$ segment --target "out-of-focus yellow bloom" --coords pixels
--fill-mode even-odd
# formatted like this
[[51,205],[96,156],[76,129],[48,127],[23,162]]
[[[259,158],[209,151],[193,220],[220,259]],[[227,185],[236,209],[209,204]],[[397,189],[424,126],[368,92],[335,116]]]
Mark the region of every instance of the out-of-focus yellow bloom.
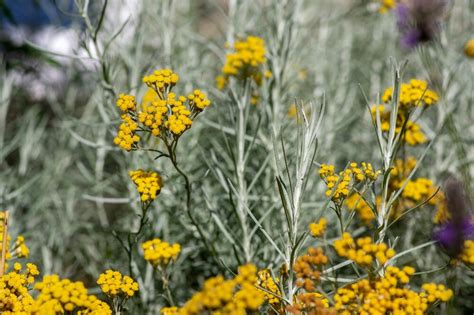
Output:
[[314,222],[309,225],[309,229],[312,236],[317,238],[322,236],[324,233],[326,229],[327,224],[327,220],[325,218],[321,218],[318,222]]
[[464,50],[466,56],[470,58],[474,58],[474,38],[469,40],[468,40],[465,45]]
[[370,267],[376,260],[382,265],[395,255],[395,251],[387,246],[385,243],[375,244],[372,241],[371,237],[366,237],[355,240],[352,237],[349,233],[345,232],[339,240],[334,241],[334,247],[338,255],[352,260],[362,267]]
[[338,289],[334,297],[335,307],[339,314],[350,314],[354,313],[367,315],[372,314],[425,314],[429,306],[438,301],[443,302],[450,300],[453,294],[452,290],[446,289],[444,285],[438,285],[431,283],[423,284],[423,290],[419,293],[410,289],[407,285],[415,270],[411,267],[405,267],[402,269],[392,266],[388,266],[383,276],[372,279],[362,279],[353,284]]
[[206,280],[201,291],[193,295],[191,299],[187,301],[179,311],[179,315],[197,315],[206,313],[215,314],[247,314],[257,312],[259,308],[265,301],[265,295],[263,291],[257,288],[257,269],[253,264],[248,264],[239,267],[238,275],[234,279],[226,280],[221,276],[214,277]]
[[[221,74],[216,77],[216,84],[219,89],[224,89],[232,78],[241,81],[250,80],[257,86],[261,86],[264,79],[268,79],[273,76],[272,72],[268,70],[264,70],[266,59],[265,55],[266,53],[265,43],[263,39],[255,36],[249,36],[245,39],[235,41],[231,52],[226,55],[225,63],[221,70]],[[252,105],[256,105],[259,101],[260,96],[256,90],[253,89],[250,102]]]
[[397,4],[397,0],[379,0],[380,5],[379,10],[380,13],[385,13],[395,8]]
[[155,267],[165,267],[171,262],[176,260],[181,250],[180,244],[170,244],[159,239],[155,239],[144,242],[142,246],[144,253],[144,259],[150,263]]

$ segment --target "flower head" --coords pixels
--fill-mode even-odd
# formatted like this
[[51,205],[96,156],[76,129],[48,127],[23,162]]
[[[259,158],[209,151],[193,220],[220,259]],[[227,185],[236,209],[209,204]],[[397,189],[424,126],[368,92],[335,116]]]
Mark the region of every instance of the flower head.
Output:
[[144,253],[144,259],[150,263],[155,267],[165,267],[171,262],[176,260],[181,250],[180,244],[170,244],[166,242],[159,239],[153,239],[143,243],[142,246]]
[[130,177],[137,187],[137,191],[139,192],[142,202],[149,202],[153,201],[160,192],[161,191],[162,183],[160,176],[156,172],[150,171],[137,170],[133,171],[130,171],[129,174]]
[[179,310],[179,314],[184,315],[215,314],[251,314],[256,313],[259,308],[265,301],[265,292],[257,287],[258,280],[257,273],[257,269],[253,264],[248,264],[239,267],[238,274],[235,278],[226,280],[221,276],[217,276],[206,280],[201,291],[194,294]]
[[100,287],[102,291],[108,296],[112,298],[118,296],[122,296],[126,298],[131,297],[139,290],[138,283],[128,276],[124,275],[117,271],[107,270],[98,277],[97,283]]
[[108,305],[97,299],[96,295],[88,295],[87,289],[81,281],[74,282],[68,279],[62,279],[56,274],[44,276],[42,281],[37,283],[34,287],[39,293],[35,301],[35,305],[38,310],[44,311],[44,314],[70,313],[87,314],[102,314],[107,315],[112,313]]
[[191,93],[186,96],[177,94],[173,90],[179,80],[179,76],[170,69],[163,69],[157,70],[148,75],[144,76],[143,82],[149,87],[142,99],[141,106],[137,106],[137,102],[134,96],[130,95],[120,94],[116,103],[122,112],[120,125],[114,143],[121,148],[127,151],[137,150],[141,148],[139,145],[142,133],[148,133],[155,137],[162,139],[166,144],[176,140],[187,130],[192,127],[193,119],[211,104],[205,93],[200,90],[196,89]]
[[314,222],[309,225],[310,233],[312,236],[316,238],[320,237],[325,234],[324,233],[326,229],[327,221],[325,218],[321,218],[318,222]]

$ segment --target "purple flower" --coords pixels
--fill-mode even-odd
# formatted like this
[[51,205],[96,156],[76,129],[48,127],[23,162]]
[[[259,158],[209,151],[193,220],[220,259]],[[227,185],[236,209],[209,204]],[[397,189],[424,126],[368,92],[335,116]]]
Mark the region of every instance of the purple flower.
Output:
[[446,9],[448,0],[403,0],[397,6],[396,11],[397,25],[401,35],[401,45],[408,49],[412,49],[421,43],[430,41],[436,37],[440,30],[440,25]]
[[471,218],[470,208],[470,204],[469,200],[465,194],[462,183],[451,176],[446,182],[445,187],[447,210],[450,216],[450,220],[444,224],[434,233],[433,238],[434,240],[438,241],[441,246],[450,257],[455,258],[461,253],[465,240],[469,240],[474,239],[474,223]]
[[449,222],[444,225],[438,230],[434,234],[434,239],[439,242],[439,243],[449,256],[454,258],[458,256],[461,252],[463,248],[464,241],[469,239],[473,239],[474,235],[474,224],[470,220],[466,220],[459,225],[453,222]]

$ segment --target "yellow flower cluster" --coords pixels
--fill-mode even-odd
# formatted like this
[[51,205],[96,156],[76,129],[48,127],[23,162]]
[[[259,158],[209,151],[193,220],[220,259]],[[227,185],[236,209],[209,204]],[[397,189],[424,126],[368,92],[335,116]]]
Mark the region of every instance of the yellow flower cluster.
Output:
[[171,109],[172,114],[168,115],[168,119],[165,123],[164,126],[174,134],[179,135],[187,129],[192,125],[192,120],[190,119],[191,111],[187,109],[183,102],[187,99],[181,95],[177,101],[175,93],[169,93],[167,102]]
[[197,89],[193,91],[193,93],[188,95],[188,100],[191,108],[193,108],[197,110],[197,111],[201,111],[208,107],[211,103],[209,99],[207,99],[207,96],[201,91]]
[[342,200],[348,196],[349,192],[349,186],[351,182],[351,173],[349,169],[347,169],[337,175],[334,171],[334,165],[330,165],[322,164],[319,173],[320,177],[324,180],[328,189],[325,194],[329,198],[332,194],[332,199],[334,202],[338,202]]
[[451,299],[453,295],[453,291],[451,289],[447,289],[444,285],[440,284],[430,283],[425,283],[427,284],[423,284],[422,288],[425,292],[422,292],[422,296],[427,298],[427,299],[429,303],[433,303],[438,300],[443,302],[447,302]]
[[100,274],[97,283],[100,287],[103,293],[112,298],[118,296],[122,296],[126,298],[134,296],[134,295],[139,289],[138,283],[128,276],[123,276],[120,272],[111,270],[106,270],[105,273]]
[[82,282],[73,282],[68,279],[60,279],[58,275],[48,275],[43,278],[42,282],[38,282],[34,288],[39,291],[39,293],[35,302],[35,307],[42,312],[45,312],[41,314],[52,314],[68,312],[76,312],[79,314],[102,314],[107,315],[112,313],[108,305],[105,303],[99,300],[93,295],[88,295],[87,290]]
[[298,257],[293,265],[293,269],[296,274],[297,278],[297,286],[304,288],[307,291],[315,291],[315,283],[319,282],[321,271],[323,265],[327,264],[328,260],[327,256],[325,256],[321,248],[310,247],[308,250],[307,254]]
[[[345,203],[349,211],[356,211],[359,218],[364,224],[369,226],[376,217],[373,210],[367,202],[362,198],[360,194],[356,192],[350,195],[345,201]],[[381,197],[377,195],[376,200],[376,204],[378,208],[381,203]]]
[[433,199],[431,199],[429,203],[431,204],[435,204],[437,205],[437,209],[433,218],[433,223],[438,224],[445,223],[449,221],[451,217],[451,216],[446,206],[444,192],[443,194],[440,190]]
[[130,115],[125,114],[121,116],[122,122],[119,127],[119,130],[116,137],[114,139],[114,144],[127,151],[135,150],[138,149],[138,142],[140,141],[140,137],[136,133],[138,126],[138,124],[134,121]]
[[[438,191],[436,194],[437,188],[432,181],[426,178],[421,177],[419,178],[413,178],[408,181],[399,199],[394,207],[393,213],[391,215],[396,216],[403,212],[404,210],[412,207],[418,203],[425,201],[430,197],[432,197],[427,204],[438,207],[434,219],[435,224],[445,222],[449,219],[449,213],[447,210],[445,203],[445,197],[442,191]],[[392,192],[401,188],[409,175],[416,165],[416,159],[413,157],[408,157],[405,161],[397,159],[391,172],[392,177],[389,186],[389,192]]]
[[279,281],[278,279],[274,280],[267,268],[258,272],[258,286],[264,289],[263,292],[265,296],[265,300],[269,303],[274,305],[279,304],[282,300],[278,297],[282,295],[278,286]]
[[[407,83],[402,83],[400,87],[399,105],[402,111],[408,110],[411,108],[424,105],[429,106],[433,105],[438,102],[439,98],[438,94],[435,91],[428,89],[428,84],[425,80],[412,79]],[[386,89],[382,97],[382,101],[387,104],[392,100],[393,94],[393,88],[391,87]]]
[[[0,211],[0,255],[2,252],[3,244],[6,243],[6,258],[5,256],[6,261],[14,259],[25,258],[29,257],[29,250],[22,235],[18,236],[13,244],[11,244],[11,237],[7,232],[7,237],[4,243],[4,235],[4,225],[3,225],[5,213]],[[5,272],[7,269],[9,264],[5,264]]]
[[287,311],[295,315],[307,314],[308,315],[336,315],[335,309],[329,308],[329,302],[324,296],[319,293],[315,292],[311,292],[309,293],[300,293],[294,297],[294,304],[287,306]]
[[139,192],[142,202],[152,202],[160,192],[162,187],[161,177],[156,172],[150,171],[136,170],[134,171],[130,171],[129,174],[130,177],[137,187],[137,191]]
[[192,126],[192,116],[202,111],[212,103],[203,92],[199,90],[195,90],[187,96],[178,96],[174,93],[170,92],[166,99],[158,97],[156,92],[150,89],[144,97],[143,108],[143,112],[138,112],[138,120],[155,136],[160,136],[162,132],[168,130],[175,135],[179,135]]
[[226,281],[222,276],[219,276],[206,280],[201,291],[193,295],[184,305],[179,311],[179,315],[196,315],[200,314],[229,315],[238,315],[256,312],[265,301],[265,295],[263,291],[257,288],[257,269],[252,263],[239,267],[238,275],[234,278]]
[[318,222],[314,222],[309,225],[309,229],[312,236],[316,238],[321,237],[324,233],[326,229],[327,224],[327,220],[325,218],[321,218]]
[[155,239],[144,242],[142,246],[144,253],[144,259],[150,263],[155,267],[164,267],[168,265],[172,261],[176,260],[181,250],[180,244],[170,244],[159,239]]
[[[413,146],[424,143],[428,140],[422,130],[420,125],[410,120],[406,122],[404,135],[402,139],[404,141],[409,145]],[[377,106],[380,114],[381,124],[381,130],[386,133],[388,133],[390,129],[390,113],[384,105],[374,105],[371,110],[372,116],[375,121],[376,117]],[[401,111],[397,118],[395,130],[395,133],[398,134],[402,131],[405,119],[405,115]]]
[[172,140],[178,138],[182,133],[191,127],[193,119],[206,108],[211,104],[205,93],[199,90],[195,90],[187,96],[178,95],[170,91],[176,85],[179,80],[179,76],[171,70],[165,69],[155,71],[150,75],[144,77],[143,81],[149,88],[143,97],[141,110],[137,109],[135,96],[120,94],[117,105],[124,113],[121,117],[122,121],[117,136],[114,140],[115,144],[127,151],[138,149],[138,143],[141,137],[136,134],[138,131],[143,132],[149,132],[154,136],[163,139],[167,144]]
[[350,259],[362,267],[370,267],[376,259],[381,265],[385,264],[388,260],[394,256],[396,252],[384,243],[377,244],[373,243],[371,237],[365,237],[354,240],[350,234],[346,232],[342,235],[342,239],[334,241],[334,247],[338,255]]
[[34,282],[34,278],[39,274],[38,268],[33,264],[28,263],[23,273],[21,272],[22,268],[21,264],[15,263],[12,271],[0,277],[0,313],[5,315],[12,314],[31,314],[34,309],[34,301],[28,290],[29,290],[28,286]]
[[408,181],[402,193],[402,197],[410,199],[416,201],[421,201],[429,196],[430,192],[433,192],[434,185],[432,181],[426,178],[416,178],[418,179]]
[[[145,102],[143,105],[143,112],[138,113],[138,120],[143,124],[150,129],[153,136],[160,136],[160,129],[163,124],[165,117],[168,112],[167,101],[159,99],[160,100],[153,100],[150,102]],[[174,98],[175,95],[173,94],[168,96],[168,100],[173,100],[173,106],[175,102]],[[156,92],[150,90],[155,96]]]
[[[439,98],[438,94],[435,91],[428,89],[428,83],[423,80],[412,79],[407,83],[402,83],[400,87],[399,104],[399,109],[396,122],[395,131],[398,135],[402,130],[402,129],[405,124],[405,129],[402,140],[412,146],[424,143],[427,141],[426,137],[418,123],[408,120],[409,113],[414,107],[431,106],[438,102]],[[382,100],[385,105],[374,105],[371,110],[373,119],[376,120],[376,114],[377,108],[380,113],[381,125],[382,132],[388,132],[390,128],[390,111],[385,107],[392,101],[393,93],[393,88],[391,87],[386,89],[382,97]]]
[[134,96],[130,95],[122,94],[120,94],[118,99],[116,103],[117,107],[119,107],[122,112],[133,111],[135,111],[137,103]]
[[160,70],[155,70],[152,74],[143,77],[143,82],[149,87],[161,94],[165,92],[170,92],[171,88],[175,86],[179,80],[179,76],[170,69],[164,69]]
[[[406,128],[403,140],[408,144],[412,146],[425,143],[427,139],[425,135],[421,129],[420,125],[412,121],[408,121],[406,125]],[[398,133],[401,131],[401,127],[396,128],[396,133]]]
[[[406,185],[401,195],[394,204],[389,216],[396,217],[402,214],[405,210],[413,207],[417,204],[426,200],[431,197],[427,203],[438,208],[433,220],[436,223],[445,223],[449,218],[449,213],[446,208],[444,194],[440,191],[437,192],[437,188],[432,181],[426,178],[420,177],[409,180]],[[359,218],[365,225],[370,225],[376,216],[374,210],[379,209],[381,204],[381,197],[376,195],[376,209],[372,209],[366,201],[361,197],[359,193],[355,192],[345,199],[345,204],[350,211],[356,211]],[[391,179],[389,183],[389,194],[401,188],[404,184],[406,179],[414,168],[417,162],[414,157],[409,157],[405,160],[397,159],[391,172]]]
[[319,175],[325,182],[328,189],[325,194],[329,197],[332,196],[332,200],[336,203],[341,203],[349,194],[353,184],[364,182],[367,183],[375,181],[380,174],[380,171],[375,171],[370,163],[361,162],[361,168],[356,162],[351,162],[348,168],[338,174],[335,174],[334,165],[330,165],[322,164],[319,171]]
[[367,315],[402,314],[425,314],[429,306],[437,301],[447,302],[452,296],[453,292],[442,285],[428,284],[423,284],[423,291],[419,293],[409,289],[405,286],[409,283],[409,278],[414,274],[415,270],[410,267],[405,267],[401,270],[393,266],[389,266],[386,270],[384,276],[373,280],[364,279],[345,287],[338,289],[334,297],[335,307],[339,314],[346,315],[356,314]]
[[[437,189],[433,182],[426,178],[416,178],[408,181],[401,195],[393,207],[390,214],[392,217],[396,217],[403,213],[404,211],[429,198],[428,204],[438,207],[434,219],[434,223],[441,223],[446,222],[449,218],[449,213],[446,208],[444,195],[440,190],[435,194]],[[392,177],[389,183],[389,194],[402,187],[406,179],[416,164],[416,158],[410,157],[405,160],[397,159],[391,172]],[[357,193],[352,193],[345,201],[346,205],[348,209],[357,211],[358,216],[364,224],[369,225],[375,218],[374,212],[364,199]],[[381,203],[381,196],[376,196],[376,207],[379,208]]]
[[379,0],[380,4],[379,11],[381,13],[385,13],[395,8],[397,3],[397,0]]
[[265,52],[266,54],[265,44],[264,40],[261,38],[253,36],[249,36],[244,40],[239,40],[234,43],[233,52],[226,55],[225,63],[222,69],[222,74],[216,78],[217,85],[219,89],[223,89],[227,84],[230,77],[234,77],[240,80],[244,80],[250,78],[258,85],[260,85],[264,74],[267,77],[271,76],[270,72],[263,73],[262,69],[266,61]]
[[474,241],[472,240],[467,240],[465,241],[464,242],[463,249],[459,257],[459,259],[468,265],[474,265]]
[[474,38],[469,40],[468,40],[465,45],[464,50],[466,56],[470,58],[474,58]]

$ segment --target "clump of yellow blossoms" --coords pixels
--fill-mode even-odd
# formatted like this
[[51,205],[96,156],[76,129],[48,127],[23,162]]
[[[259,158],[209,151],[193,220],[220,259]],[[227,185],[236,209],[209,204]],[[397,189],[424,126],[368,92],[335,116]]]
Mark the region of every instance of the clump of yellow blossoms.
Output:
[[[419,124],[408,119],[411,111],[417,107],[428,107],[437,103],[439,99],[438,95],[435,91],[428,89],[428,83],[423,80],[413,79],[406,83],[402,83],[400,87],[399,104],[399,108],[397,115],[395,131],[398,135],[401,132],[403,127],[405,128],[402,140],[412,146],[424,143],[427,141],[426,137]],[[390,110],[386,107],[391,103],[393,95],[393,88],[391,87],[385,90],[382,97],[383,105],[374,105],[371,110],[372,116],[375,122],[377,109],[380,113],[381,127],[382,131],[386,133],[390,130]]]
[[376,259],[382,265],[396,254],[394,250],[388,247],[385,243],[375,244],[370,237],[365,237],[354,240],[348,232],[344,232],[341,239],[334,241],[334,247],[338,255],[352,260],[360,266],[363,267],[370,267]]
[[464,243],[463,249],[459,257],[459,259],[468,265],[473,265],[474,267],[474,241],[472,240],[465,240]]
[[295,315],[305,314],[308,315],[336,315],[335,309],[329,308],[329,301],[325,298],[320,293],[314,292],[308,293],[300,293],[294,297],[294,304],[287,306],[287,311]]
[[[425,80],[412,79],[407,83],[402,83],[400,86],[399,105],[402,110],[407,110],[414,107],[429,106],[433,105],[438,102],[439,98],[438,94],[435,91],[428,89],[428,84]],[[391,87],[386,89],[382,97],[382,101],[387,104],[391,102],[393,94],[393,88]]]
[[[434,223],[441,223],[445,222],[450,218],[445,203],[445,197],[442,191],[437,191],[437,188],[431,180],[422,177],[418,178],[412,178],[407,183],[401,195],[394,207],[392,215],[396,216],[419,203],[424,201],[431,197],[428,201],[428,204],[437,207],[437,212],[434,219]],[[405,160],[397,159],[391,172],[392,178],[389,184],[389,191],[391,192],[401,188],[409,175],[416,165],[416,159],[413,157],[409,157]]]
[[130,177],[137,187],[137,191],[139,192],[142,202],[146,203],[147,202],[152,202],[160,192],[162,187],[162,182],[160,176],[156,172],[150,171],[136,170],[134,171],[130,171],[129,174]]
[[176,85],[179,80],[179,76],[171,70],[167,69],[157,70],[151,74],[143,77],[143,81],[146,85],[159,93],[164,93],[169,90]]
[[[0,212],[0,256],[3,249],[3,245],[4,243],[6,248],[5,251],[6,255],[4,256],[6,261],[14,259],[25,258],[29,257],[29,250],[22,235],[18,236],[13,244],[11,244],[11,236],[7,233],[6,241],[4,238],[4,224],[5,212]],[[9,264],[5,264],[5,272],[7,269]]]
[[379,11],[381,13],[385,13],[395,8],[397,4],[397,0],[379,0],[380,4]]
[[143,99],[142,108],[137,108],[137,103],[134,96],[130,95],[120,94],[117,105],[122,112],[122,122],[114,142],[118,146],[127,151],[140,149],[139,142],[141,138],[138,133],[148,133],[163,140],[168,147],[174,141],[181,136],[183,132],[190,128],[195,117],[211,104],[205,93],[199,90],[195,90],[186,96],[184,95],[178,95],[171,91],[175,86],[179,80],[179,76],[171,70],[167,69],[153,71],[153,73],[144,77],[143,81],[149,88]]
[[120,94],[118,99],[116,103],[117,107],[119,107],[122,112],[133,111],[135,111],[137,103],[134,96],[130,95]]
[[120,272],[111,270],[106,270],[105,273],[100,274],[97,283],[100,287],[103,293],[112,298],[118,296],[122,296],[126,298],[132,297],[139,289],[138,283],[128,276],[123,276]]
[[282,300],[278,297],[282,295],[278,286],[279,281],[278,279],[274,280],[267,268],[258,272],[258,286],[266,290],[262,290],[265,296],[265,300],[269,303],[273,305],[279,304]]
[[60,279],[58,275],[48,275],[44,277],[42,281],[36,284],[34,288],[40,292],[35,302],[35,306],[45,314],[52,314],[68,312],[75,312],[78,314],[113,314],[107,304],[99,300],[93,295],[88,295],[87,290],[82,282],[73,282],[68,279]]
[[369,183],[375,181],[381,172],[379,171],[375,171],[370,163],[362,162],[360,168],[357,163],[351,162],[348,168],[338,174],[335,173],[334,165],[330,165],[322,164],[319,171],[319,175],[325,182],[328,189],[325,194],[328,197],[332,196],[333,202],[340,204],[349,194],[354,184],[361,183]]
[[468,40],[465,45],[464,50],[466,56],[470,58],[474,58],[474,38],[469,40]]
[[[360,220],[366,225],[370,225],[376,217],[373,210],[368,203],[364,200],[360,194],[356,192],[350,195],[345,201],[346,205],[350,211],[356,211]],[[376,206],[379,207],[381,203],[381,197],[377,195],[376,200]]]
[[256,312],[265,301],[265,295],[263,291],[257,288],[258,277],[257,276],[257,269],[252,263],[239,267],[238,275],[234,279],[226,280],[221,276],[214,277],[206,280],[201,291],[193,295],[184,305],[179,311],[179,315],[219,314],[246,314]]
[[30,263],[26,264],[25,270],[21,273],[22,267],[20,263],[15,263],[12,271],[0,277],[0,313],[5,315],[12,314],[31,314],[35,309],[34,299],[32,297],[29,292],[29,285],[33,284],[36,276],[40,274],[36,265]]
[[388,266],[383,276],[371,280],[367,279],[362,279],[355,283],[339,289],[334,297],[335,305],[338,314],[348,315],[352,314],[371,315],[398,314],[425,314],[429,306],[437,301],[445,302],[452,298],[453,292],[442,285],[438,285],[430,283],[422,285],[423,290],[419,293],[408,288],[409,278],[414,274],[415,270],[411,267],[405,267],[402,269],[392,266]]
[[114,139],[114,143],[123,149],[127,151],[136,150],[138,147],[138,142],[140,141],[140,137],[136,133],[138,128],[138,124],[128,115],[124,114],[121,116],[122,122],[119,127],[119,130],[116,137]]
[[[389,215],[396,218],[407,210],[426,200],[428,205],[434,206],[438,209],[433,220],[436,223],[445,223],[449,218],[449,213],[446,208],[444,192],[438,191],[433,181],[423,177],[415,178],[412,177],[407,183],[400,196],[394,204]],[[416,165],[416,159],[413,157],[409,157],[405,160],[397,159],[394,164],[391,174],[388,190],[389,194],[401,188],[404,184],[407,178]],[[366,225],[370,225],[376,216],[370,205],[356,192],[351,195],[344,201],[349,210],[356,210],[361,221]],[[376,207],[379,208],[381,203],[381,196],[376,196]]]
[[[424,143],[428,140],[422,130],[420,125],[412,121],[408,120],[405,125],[404,135],[402,139],[404,141],[409,145],[413,146]],[[388,133],[390,129],[390,113],[387,108],[383,105],[379,105],[378,108],[380,114],[381,124],[381,128],[382,132]],[[395,133],[398,134],[402,131],[402,128],[405,122],[405,116],[403,112],[399,112],[396,123]],[[371,109],[372,116],[375,121],[376,118],[376,113],[377,109],[375,105]]]
[[180,244],[174,243],[175,244],[170,244],[159,239],[155,239],[144,242],[142,246],[144,253],[144,259],[150,263],[155,267],[164,267],[168,265],[172,261],[176,260],[181,250]]
[[314,222],[309,225],[310,234],[314,237],[316,238],[321,237],[324,233],[326,229],[327,224],[327,220],[325,218],[321,218],[318,222]]
[[258,86],[261,85],[263,76],[267,77],[271,77],[271,72],[262,70],[266,62],[265,52],[266,53],[265,43],[263,39],[255,36],[249,36],[244,40],[238,40],[234,43],[233,52],[227,54],[224,66],[222,68],[222,75],[219,75],[216,79],[218,89],[224,89],[228,83],[230,77],[236,78],[239,80],[252,79]]
[[323,265],[327,264],[328,260],[327,256],[325,256],[321,248],[316,248],[312,247],[308,249],[307,254],[298,257],[293,265],[293,269],[296,274],[297,279],[297,286],[303,288],[307,291],[315,291],[315,283],[319,282],[322,268]]

